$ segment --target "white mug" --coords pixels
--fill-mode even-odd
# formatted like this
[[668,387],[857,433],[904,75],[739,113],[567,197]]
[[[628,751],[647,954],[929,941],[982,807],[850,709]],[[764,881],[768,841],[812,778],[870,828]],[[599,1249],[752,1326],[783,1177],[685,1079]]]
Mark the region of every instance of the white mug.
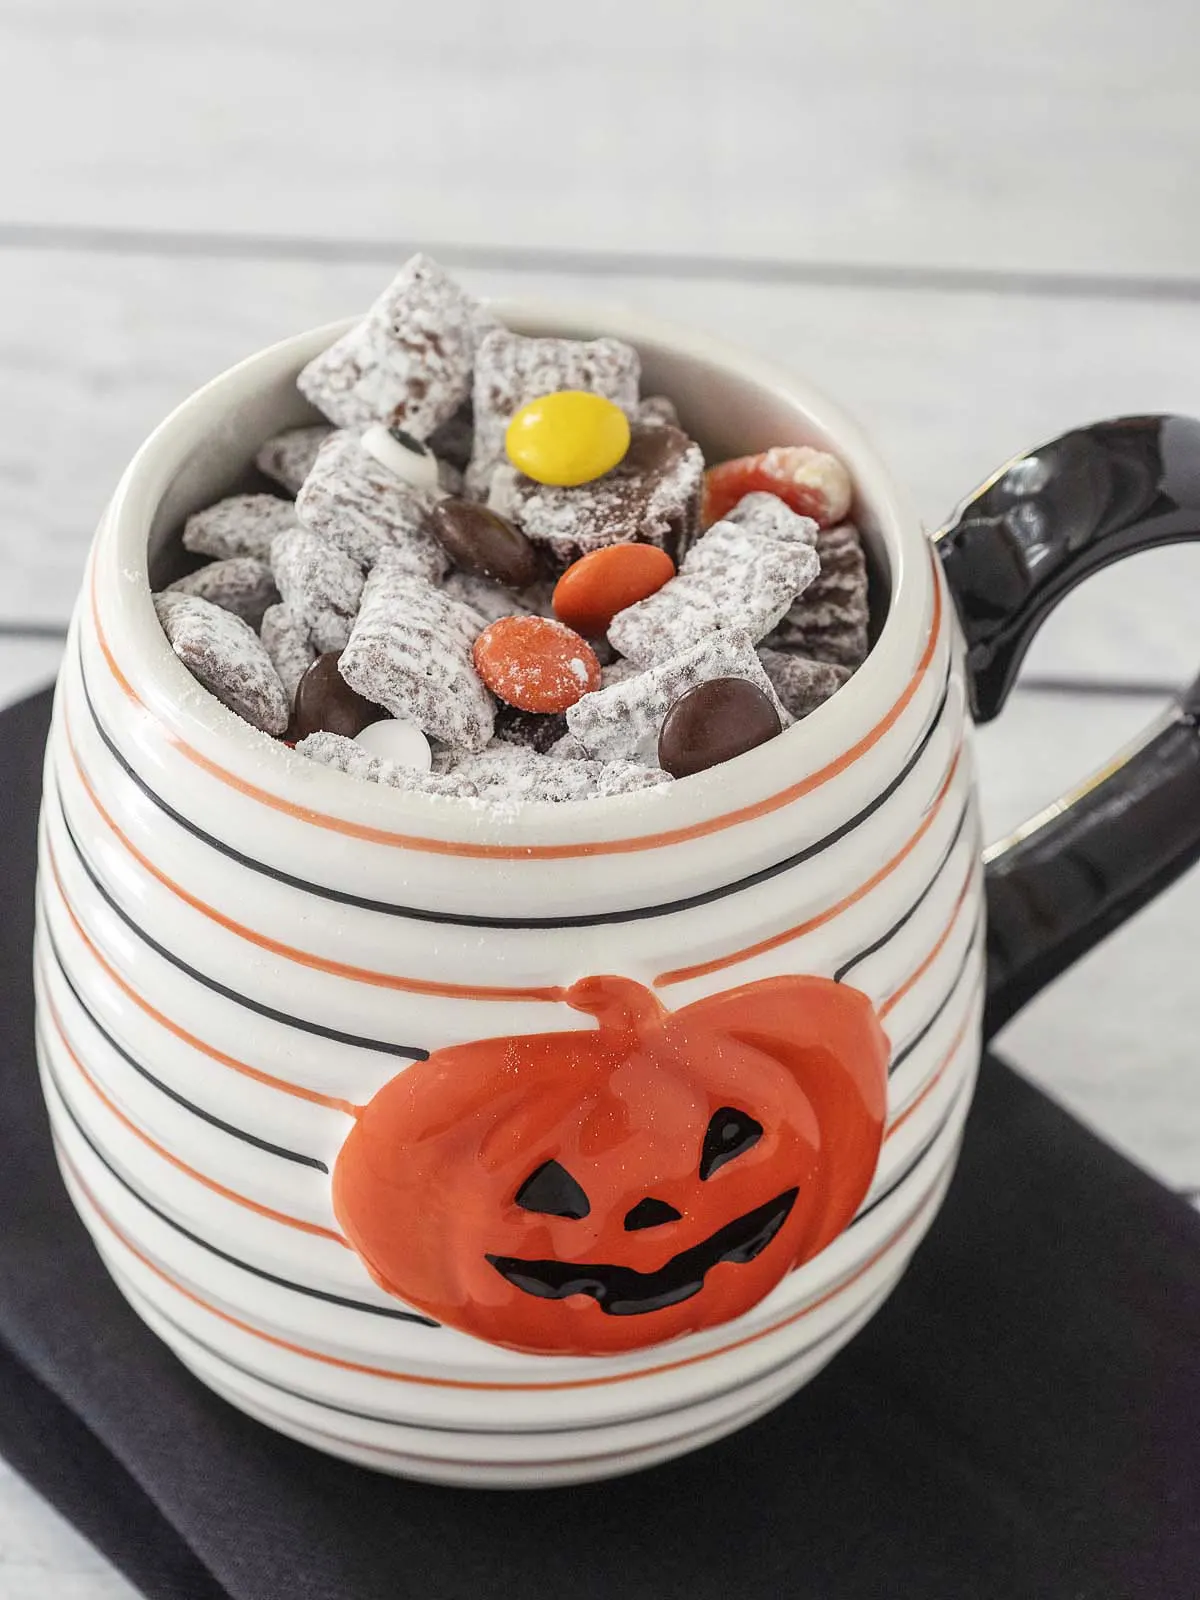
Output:
[[[201,1380],[254,1418],[321,1449],[376,1468],[441,1482],[511,1486],[598,1479],[694,1450],[771,1408],[817,1373],[883,1302],[936,1215],[953,1171],[979,1059],[985,994],[983,881],[964,642],[939,559],[873,450],[846,418],[805,384],[710,340],[627,314],[501,305],[500,316],[521,332],[625,337],[641,351],[647,392],[668,393],[711,460],[790,441],[832,447],[850,468],[880,605],[870,657],[835,698],[764,747],[662,790],[510,813],[378,788],[315,765],[245,724],[192,681],[157,626],[150,588],[185,514],[243,486],[256,449],[269,435],[313,417],[294,387],[295,373],[342,329],[319,328],[252,357],[191,396],[148,438],[127,470],[97,533],[58,686],[42,813],[37,954],[39,1061],[65,1184],[128,1302]],[[481,1041],[547,1036],[534,1046],[554,1115],[480,1121],[477,1094],[414,1179],[395,1150],[395,1233],[380,1258],[363,1242],[390,1195],[391,1167],[363,1219],[331,1192],[340,1157],[398,1085],[475,1081]],[[573,983],[616,976],[648,1017],[635,1084],[603,1091],[579,1126],[561,1091],[596,1025],[563,995]],[[796,1081],[813,1104],[789,1211],[750,1241],[744,1217],[777,1199],[777,1101]],[[563,1138],[575,1156],[556,1165],[586,1198],[512,1208]],[[755,1017],[798,1019],[807,1066],[792,1071]],[[567,1294],[542,1257],[588,1264],[603,1241],[601,1285]],[[544,1278],[531,1289],[496,1242],[527,1225]],[[616,1148],[622,1166],[620,1215],[588,1183]],[[705,1172],[705,1138],[746,1143],[745,1166]],[[859,1073],[842,1123],[813,1086]],[[658,1207],[655,1226],[630,1226],[627,1200],[641,1193]],[[856,1066],[820,1033],[834,1012]],[[722,1072],[688,1050],[709,1030]],[[711,1130],[740,1094],[742,1123]],[[807,1184],[821,1189],[824,1220],[807,1213]],[[405,1301],[404,1284],[438,1282],[434,1292]],[[808,1243],[784,1245],[802,1212]]]

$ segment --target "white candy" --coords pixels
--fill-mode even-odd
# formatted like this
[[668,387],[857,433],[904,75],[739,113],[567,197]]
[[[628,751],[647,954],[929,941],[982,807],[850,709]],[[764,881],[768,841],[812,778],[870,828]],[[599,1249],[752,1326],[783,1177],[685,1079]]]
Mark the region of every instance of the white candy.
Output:
[[355,742],[371,755],[417,771],[430,771],[432,766],[432,751],[428,740],[422,730],[414,723],[405,719],[389,718],[368,725],[356,735]]
[[411,443],[418,448],[410,447],[385,425],[377,422],[366,429],[361,438],[361,448],[400,480],[423,490],[435,490],[440,487],[439,463],[430,451],[414,439]]

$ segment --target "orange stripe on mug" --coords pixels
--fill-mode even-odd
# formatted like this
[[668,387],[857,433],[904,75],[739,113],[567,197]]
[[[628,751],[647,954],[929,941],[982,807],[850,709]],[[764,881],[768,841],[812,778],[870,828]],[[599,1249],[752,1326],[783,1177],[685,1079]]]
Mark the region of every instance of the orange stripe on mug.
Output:
[[[926,646],[909,682],[885,715],[849,749],[813,773],[769,797],[702,822],[619,840],[601,840],[559,845],[492,845],[430,838],[356,823],[292,802],[241,777],[204,755],[154,718],[172,746],[188,760],[222,784],[271,809],[326,830],[374,844],[460,858],[503,860],[523,859],[551,860],[633,853],[690,841],[765,816],[811,793],[855,764],[892,728],[915,697],[935,657],[942,630],[944,598],[937,554],[931,548],[930,556],[934,571],[934,606]],[[96,639],[110,674],[129,700],[149,715],[154,716],[121,669],[110,646],[99,613],[96,591],[96,559],[93,553],[90,578],[90,608]]]
[[917,1094],[909,1103],[888,1125],[884,1135],[884,1143],[891,1139],[919,1108],[945,1075],[963,1042],[972,1014],[970,1007],[955,1035],[949,1048],[933,1073]]
[[961,742],[956,749],[949,771],[927,814],[914,833],[896,855],[854,891],[812,918],[761,941],[710,961],[667,971],[653,979],[655,987],[664,987],[709,975],[767,952],[819,928],[861,900],[890,875],[916,847],[932,825],[939,812],[958,770],[963,748]]
[[960,891],[956,899],[949,918],[942,932],[927,955],[894,992],[883,1001],[877,1009],[881,1021],[896,1006],[924,975],[936,960],[947,942],[955,926],[974,877],[976,864],[973,856]]
[[216,1306],[185,1286],[140,1250],[105,1212],[62,1147],[59,1154],[96,1216],[138,1262],[183,1297],[220,1320],[272,1346],[337,1369],[377,1378],[427,1387],[486,1392],[525,1392],[566,1391],[610,1386],[691,1367],[754,1344],[802,1320],[835,1299],[866,1275],[930,1211],[936,1191],[925,1197],[914,1211],[864,1263],[825,1293],[774,1324],[714,1349],[636,1370],[593,1377],[541,1382],[500,1383],[483,1380],[453,1379],[371,1366],[332,1356],[268,1333]]
[[561,986],[533,986],[515,987],[470,985],[388,974],[323,957],[292,946],[251,929],[206,903],[167,875],[135,846],[103,805],[84,770],[73,739],[69,719],[64,710],[65,740],[81,784],[98,814],[129,855],[165,889],[211,921],[246,942],[309,969],[380,988],[435,997],[473,1000],[554,1002],[561,998]]
[[187,1045],[236,1072],[270,1088],[309,1102],[356,1117],[360,1114],[362,1108],[349,1100],[326,1095],[269,1074],[207,1044],[148,1003],[116,970],[103,955],[83,927],[65,891],[54,850],[49,838],[45,835],[45,846],[52,875],[62,904],[79,938],[94,959],[116,986],[148,1016]]
[[166,1162],[209,1190],[257,1214],[294,1229],[327,1239],[348,1248],[348,1243],[339,1232],[275,1210],[233,1190],[200,1172],[170,1152],[137,1125],[104,1091],[84,1066],[69,1040],[57,1008],[47,992],[46,1004],[66,1053],[81,1078],[110,1113],[131,1133]]

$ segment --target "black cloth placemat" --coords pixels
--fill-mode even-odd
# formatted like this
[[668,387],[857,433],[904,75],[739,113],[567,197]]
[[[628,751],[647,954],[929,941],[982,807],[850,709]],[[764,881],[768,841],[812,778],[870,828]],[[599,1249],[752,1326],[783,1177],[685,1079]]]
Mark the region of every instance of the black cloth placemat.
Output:
[[638,1476],[585,1487],[518,1493],[449,1490],[392,1480],[323,1457],[264,1429],[207,1392],[138,1321],[108,1280],[58,1181],[34,1068],[29,950],[33,911],[35,825],[49,697],[42,694],[0,715],[0,1070],[3,1087],[0,1157],[0,1451],[154,1600],[478,1600],[478,1596],[632,1600],[1061,1600],[1185,1600],[1200,1593],[1200,1216],[1097,1140],[999,1061],[986,1062],[958,1176],[935,1228],[890,1302],[827,1371],[778,1411],[726,1442]]

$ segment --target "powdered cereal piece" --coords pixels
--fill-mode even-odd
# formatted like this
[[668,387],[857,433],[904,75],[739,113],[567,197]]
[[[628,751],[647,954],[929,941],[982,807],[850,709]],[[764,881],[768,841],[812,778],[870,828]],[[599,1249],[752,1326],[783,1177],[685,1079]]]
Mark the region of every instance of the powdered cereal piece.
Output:
[[320,423],[287,430],[267,440],[256,453],[255,462],[260,471],[280,484],[294,497],[311,470],[321,445],[333,431],[329,424]]
[[744,495],[722,520],[748,530],[760,536],[805,544],[816,549],[819,545],[820,531],[816,522],[809,516],[800,515],[775,494],[758,491]]
[[770,631],[817,574],[819,558],[809,544],[759,535],[746,526],[725,522],[716,524],[690,549],[677,576],[649,597],[616,614],[607,635],[617,651],[645,667],[674,655],[711,631],[731,630],[747,633],[755,643]]
[[360,446],[360,434],[341,430],[326,441],[296,500],[296,516],[304,527],[331,543],[364,568],[369,568],[385,548],[402,551],[412,572],[436,582],[449,565],[445,553],[424,527],[424,519],[438,492],[419,490],[398,478]]
[[184,526],[182,542],[186,550],[220,559],[245,556],[268,562],[271,543],[276,534],[296,525],[296,515],[292,503],[268,494],[231,496],[190,516]]
[[660,787],[671,780],[661,769],[629,761],[559,760],[527,747],[506,743],[494,743],[480,753],[462,759],[453,770],[453,775],[472,784],[482,799],[507,807],[537,801],[562,802],[608,796]]
[[582,341],[559,338],[528,338],[499,327],[482,338],[476,356],[473,390],[474,434],[471,460],[467,472],[467,491],[477,498],[486,499],[493,472],[505,459],[505,430],[516,411],[536,397],[564,390],[594,391],[620,406],[632,420],[636,410],[641,361],[632,346],[611,337]]
[[632,428],[630,448],[621,462],[604,476],[577,487],[543,486],[504,463],[493,472],[488,507],[516,522],[527,537],[547,550],[558,571],[600,547],[637,540],[663,548],[677,563],[697,531],[705,464],[699,447],[673,426],[638,423]]
[[488,743],[493,731],[494,702],[472,667],[470,649],[486,622],[476,611],[408,571],[389,554],[374,567],[363,590],[361,607],[339,665],[342,676],[358,693],[400,717],[416,722],[428,736],[463,750],[478,751]]
[[303,369],[296,382],[302,393],[336,424],[350,429],[376,421],[400,426],[421,441],[454,416],[470,393],[472,367],[479,340],[496,325],[495,317],[462,289],[429,257],[417,253],[404,266],[361,321]]
[[716,677],[743,677],[761,689],[776,707],[785,728],[792,720],[770,684],[747,633],[728,630],[709,634],[698,643],[640,673],[585,696],[566,712],[568,727],[592,758],[656,761],[658,730],[671,704],[687,690]]
[[645,670],[623,657],[617,657],[614,661],[602,667],[601,676],[601,688],[608,688],[625,681]]
[[849,668],[761,646],[758,651],[759,660],[783,704],[793,717],[800,720],[834,694],[852,676]]
[[648,425],[667,425],[677,429],[681,426],[678,413],[673,401],[665,395],[654,395],[645,397],[639,401],[636,413],[636,422]]
[[256,633],[239,617],[193,594],[165,593],[153,597],[157,614],[172,649],[195,679],[226,706],[256,728],[273,735],[282,735],[288,725],[289,706],[284,687]]
[[293,704],[299,682],[316,658],[317,651],[310,639],[306,626],[285,604],[272,605],[263,615],[260,632],[261,641],[285,689],[289,706]]
[[816,546],[821,568],[818,576],[785,615],[766,643],[817,660],[856,670],[868,654],[868,578],[861,538],[853,524],[847,523],[820,532]]
[[269,563],[250,557],[232,557],[213,562],[169,585],[167,592],[197,595],[241,617],[253,627],[258,628],[267,609],[279,599]]
[[301,526],[278,535],[272,545],[271,563],[279,593],[291,613],[302,622],[319,654],[342,649],[347,641],[363,588],[363,574],[359,565],[337,548]]
[[332,732],[322,731],[307,736],[296,745],[297,752],[317,762],[353,777],[409,792],[470,799],[476,792],[475,787],[465,779],[417,769],[373,755],[353,740]]

